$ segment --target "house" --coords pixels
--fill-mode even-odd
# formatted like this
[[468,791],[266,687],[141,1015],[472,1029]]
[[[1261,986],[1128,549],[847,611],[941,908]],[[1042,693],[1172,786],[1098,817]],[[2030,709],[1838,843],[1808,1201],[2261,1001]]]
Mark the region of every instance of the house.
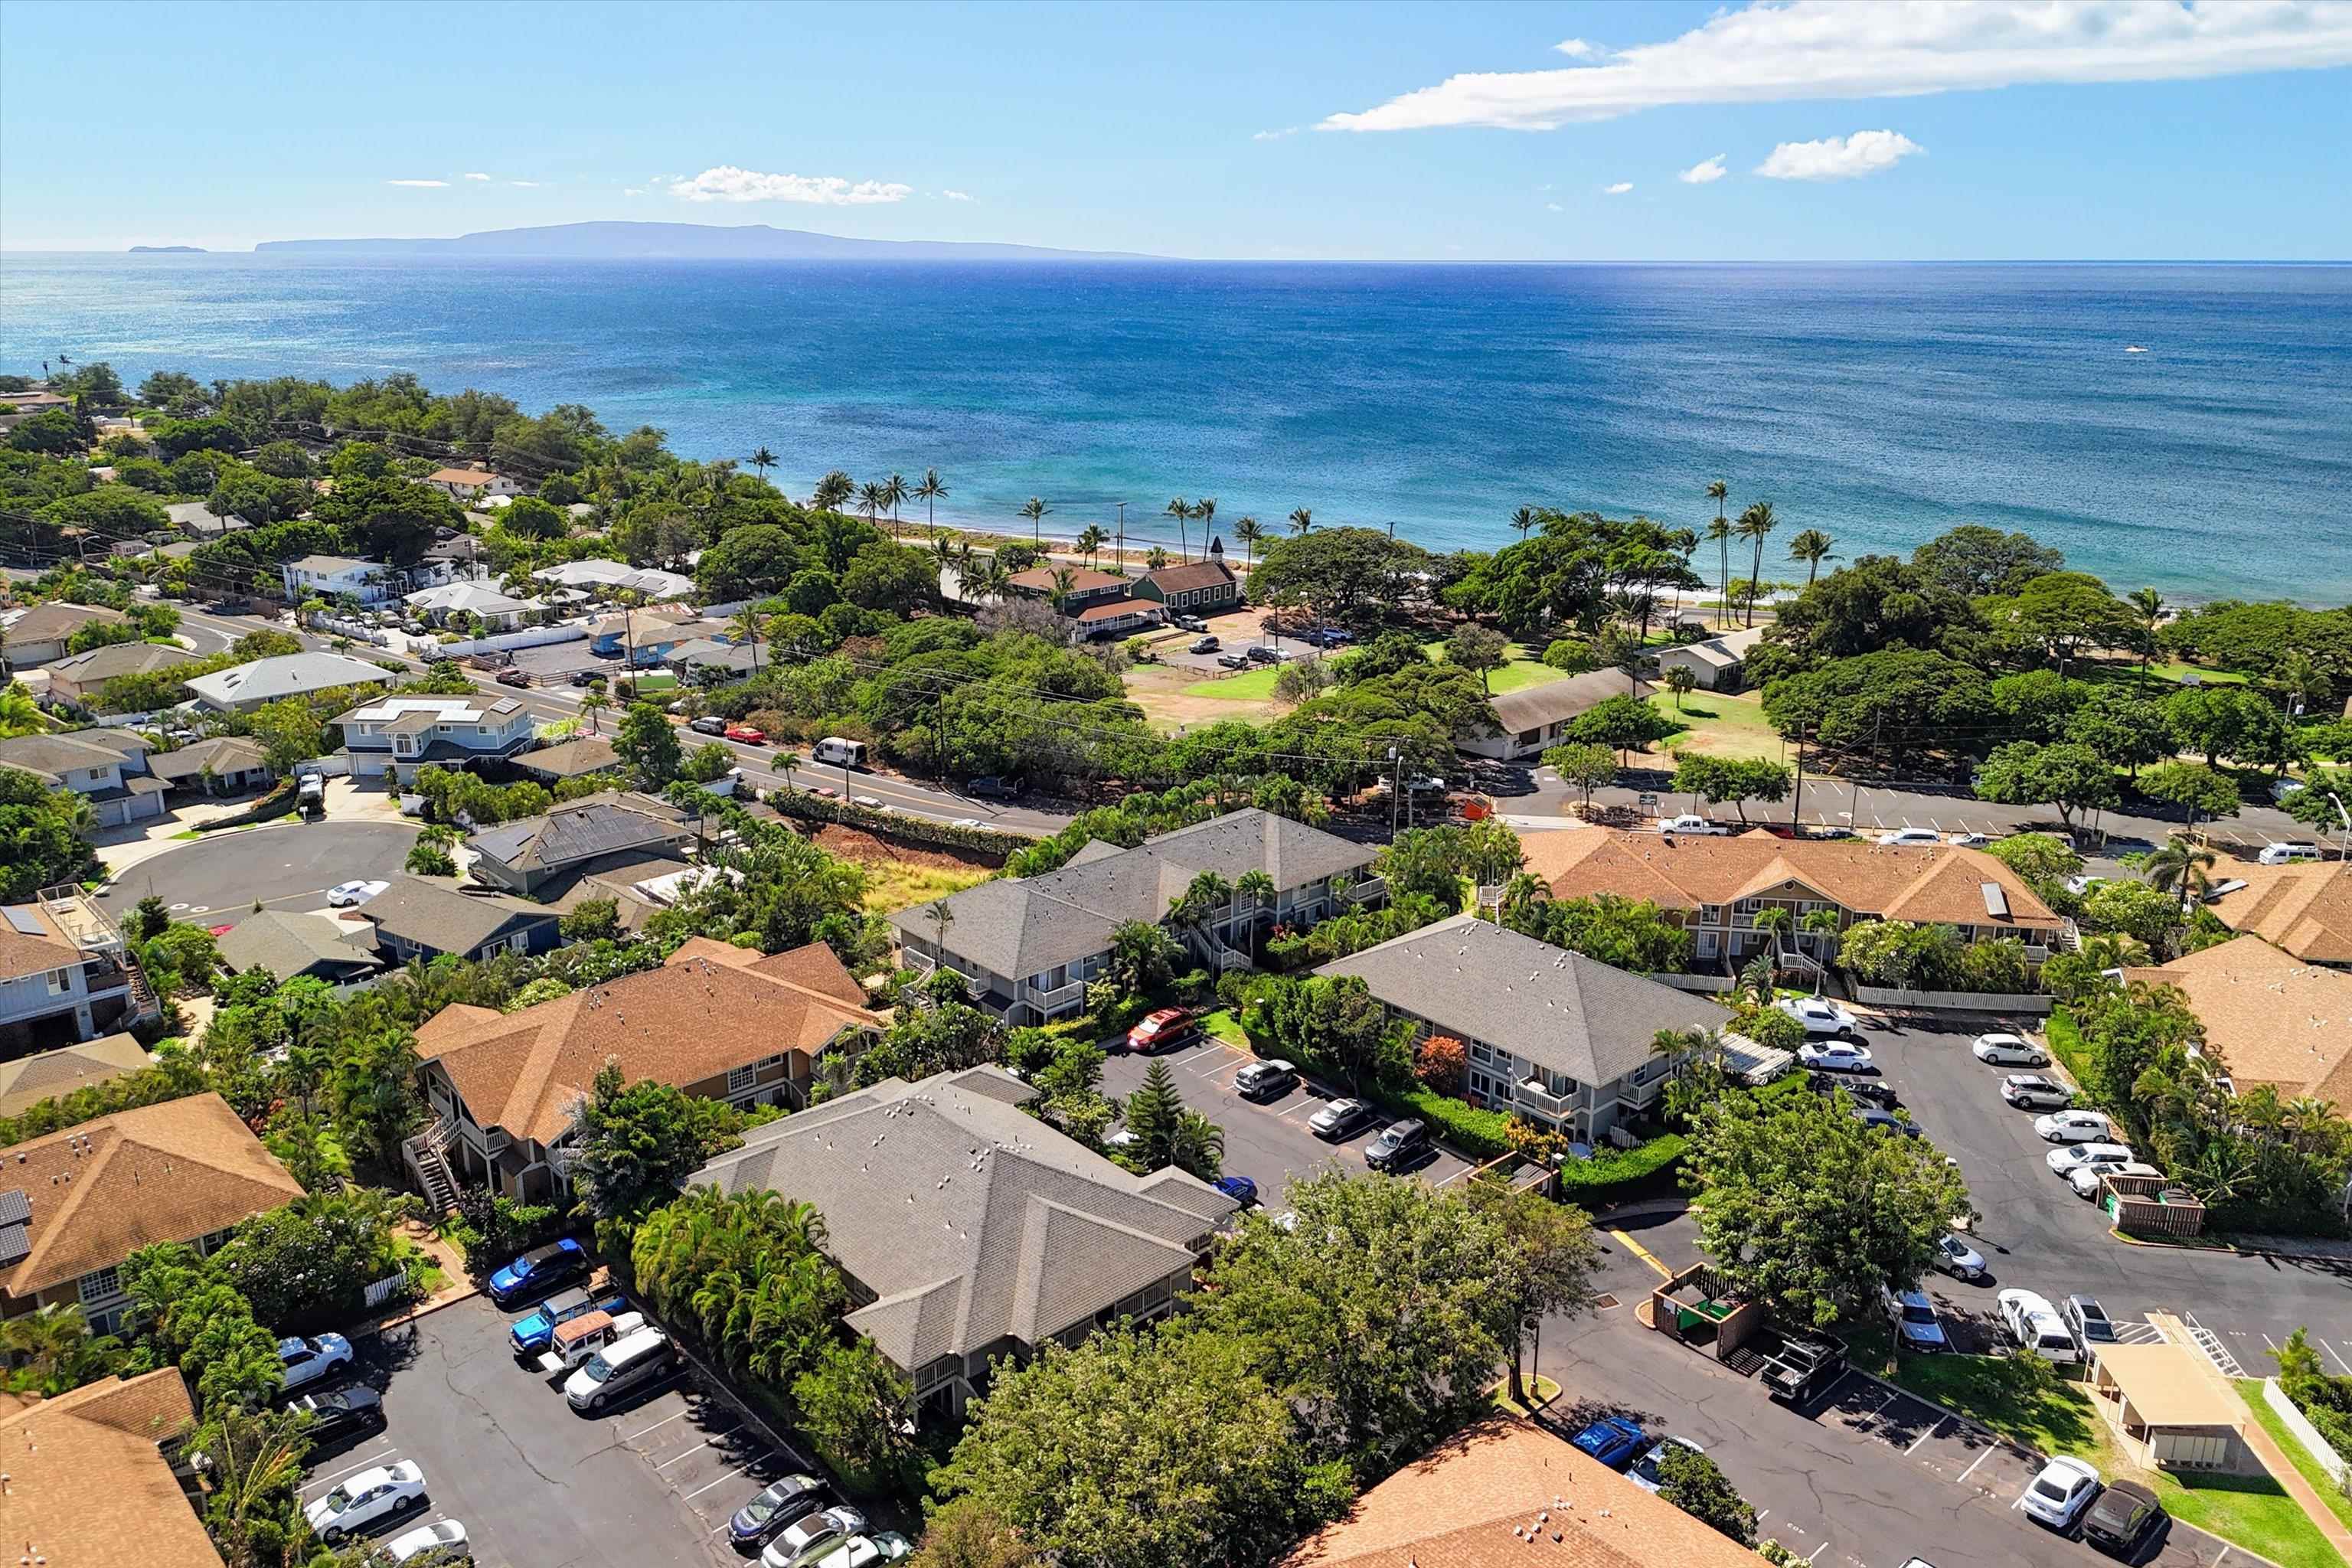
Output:
[[478,831],[469,841],[478,857],[470,873],[474,880],[487,886],[537,897],[566,879],[602,868],[618,858],[653,853],[686,861],[697,834],[686,814],[656,798],[634,792],[608,791],[566,802],[543,814]]
[[2265,1468],[2244,1437],[2243,1426],[2250,1414],[2198,1351],[2168,1342],[2100,1345],[2093,1364],[2090,1388],[2102,1414],[2115,1430],[2126,1457],[2141,1468],[2263,1475]]
[[652,601],[687,600],[694,596],[694,579],[680,574],[657,569],[634,567],[602,558],[566,563],[533,573],[534,577],[566,589],[609,592],[625,590]]
[[[1948,926],[1967,943],[1995,937],[2021,940],[2029,963],[2039,963],[2058,948],[2066,924],[2005,864],[1982,851],[1948,847],[1893,847],[1859,840],[1790,840],[1759,830],[1734,837],[1683,837],[1597,828],[1574,832],[1540,832],[1521,837],[1527,868],[1559,899],[1585,899],[1605,892],[1655,904],[1667,918],[1692,932],[1699,968],[1738,970],[1749,955],[1776,948],[1782,965],[1801,968],[1822,962],[1831,940],[1801,925],[1808,914],[1832,913],[1839,931],[1861,920],[1882,920]],[[1778,942],[1755,919],[1767,907],[1789,910],[1797,927]]]
[[633,610],[604,617],[590,627],[590,651],[604,657],[623,657],[634,668],[644,669],[666,665],[683,646],[698,643],[729,643],[732,635],[731,623],[704,618],[691,611]]
[[427,764],[458,768],[486,759],[507,759],[530,749],[536,738],[536,720],[517,698],[505,697],[402,694],[377,698],[336,717],[354,777],[378,778],[389,772],[399,784],[412,783],[417,771]]
[[530,957],[562,945],[559,911],[511,897],[460,891],[443,883],[404,873],[389,879],[391,886],[342,917],[344,923],[360,929],[359,946],[370,949],[387,965],[448,956],[478,961],[509,952]]
[[317,979],[335,986],[358,981],[380,971],[385,965],[371,950],[355,944],[348,929],[331,915],[316,911],[267,910],[247,914],[216,942],[222,964],[236,974],[263,970],[281,983],[299,978]]
[[5,433],[29,417],[56,409],[69,407],[72,400],[43,389],[15,393],[0,393],[0,433]]
[[1133,636],[1164,624],[1166,613],[1159,605],[1142,599],[1120,598],[1089,605],[1071,616],[1074,636],[1092,639]]
[[65,884],[42,890],[36,901],[0,906],[0,1060],[114,1033],[160,1017],[160,1005],[114,923],[78,885]]
[[68,640],[75,632],[89,625],[121,626],[129,617],[110,608],[52,602],[0,612],[0,657],[7,665],[20,668],[44,665],[67,656]]
[[123,677],[150,674],[194,664],[198,657],[184,647],[142,642],[131,642],[109,645],[57,659],[46,668],[47,695],[54,700],[84,708],[93,706],[108,681]]
[[1243,596],[1239,576],[1225,563],[1221,541],[1214,541],[1205,560],[1146,572],[1136,582],[1135,597],[1157,602],[1171,612],[1203,616],[1221,614],[1240,607]]
[[170,504],[164,509],[172,525],[180,531],[195,535],[200,542],[219,539],[232,528],[242,530],[250,526],[247,520],[234,514],[225,517],[213,513],[205,501],[189,501]]
[[329,599],[348,598],[371,608],[387,604],[394,598],[395,570],[382,563],[332,554],[312,554],[281,564],[280,574],[288,602],[298,605],[309,598]]
[[622,765],[611,740],[593,733],[515,755],[511,763],[517,771],[547,783],[618,769]]
[[0,1117],[15,1118],[34,1105],[97,1086],[153,1065],[153,1059],[133,1036],[118,1032],[87,1042],[62,1046],[38,1054],[0,1062]]
[[1689,669],[1699,688],[1725,693],[1738,692],[1744,685],[1744,665],[1750,651],[1763,637],[1769,627],[1753,627],[1695,642],[1660,647],[1655,655],[1662,679],[1665,671],[1678,668]]
[[109,1568],[168,1563],[177,1568],[222,1568],[223,1563],[190,1496],[194,1473],[180,1455],[182,1442],[196,1423],[188,1386],[178,1368],[166,1366],[127,1379],[106,1377],[52,1398],[35,1400],[0,1393],[0,1452],[6,1454],[5,1531],[25,1563]]
[[275,775],[261,744],[248,737],[225,735],[192,742],[175,750],[150,754],[146,761],[149,770],[171,790],[189,790],[209,795],[232,795],[267,786]]
[[1373,849],[1254,807],[1157,837],[1130,850],[1092,841],[1055,872],[1031,878],[998,879],[892,914],[906,962],[926,973],[941,964],[962,974],[976,1004],[1016,1025],[1036,1023],[1082,1011],[1087,984],[1103,973],[1117,927],[1129,920],[1167,926],[1171,901],[1184,894],[1198,873],[1215,872],[1231,884],[1253,871],[1267,875],[1277,892],[1265,906],[1239,898],[1198,927],[1172,928],[1202,961],[1220,969],[1247,965],[1252,929],[1277,924],[1305,928],[1355,903],[1384,897],[1384,885],[1370,874]]
[[164,815],[166,783],[151,773],[148,756],[153,746],[144,737],[125,728],[101,726],[80,731],[19,736],[0,742],[0,766],[16,767],[36,774],[54,790],[68,791],[90,802],[98,826],[110,828]]
[[2221,921],[2233,931],[2260,936],[2284,952],[2305,963],[2333,969],[2352,969],[2352,874],[2343,863],[2305,863],[2274,867],[2232,864],[2229,877],[2246,885],[2213,900],[2209,906]]
[[759,646],[749,644],[740,646],[709,637],[699,637],[673,646],[663,661],[682,679],[707,680],[743,678],[773,660],[772,651],[764,655]]
[[451,581],[404,595],[403,603],[423,613],[436,625],[446,625],[451,619],[471,616],[493,633],[518,629],[524,616],[545,608],[539,600],[512,597],[490,584],[473,581]]
[[1085,608],[1127,598],[1134,585],[1127,577],[1088,567],[1045,565],[1035,566],[1011,575],[1007,581],[1008,591],[1038,600],[1049,599],[1064,574],[1070,579],[1062,607],[1062,614],[1075,617]]
[[1506,762],[1527,761],[1562,742],[1570,722],[1609,698],[1626,695],[1630,689],[1627,677],[1612,669],[1587,672],[1493,696],[1489,700],[1498,726],[1494,734],[1456,739],[1457,749],[1468,754]]
[[185,1243],[206,1254],[217,1247],[239,1221],[301,1198],[305,1191],[216,1093],[207,1092],[104,1116],[11,1146],[0,1175],[0,1319],[54,1304],[79,1304],[97,1333],[114,1332],[130,1303],[117,1270],[141,1247],[165,1242]]
[[730,1193],[768,1190],[813,1205],[825,1221],[823,1247],[846,1276],[853,1305],[845,1326],[866,1337],[911,1380],[918,1419],[955,1419],[986,1383],[992,1360],[1027,1356],[1051,1342],[1072,1345],[1121,1319],[1152,1320],[1171,1311],[1218,1225],[1238,1206],[1229,1196],[1172,1167],[1138,1177],[1018,1109],[1035,1092],[1001,1068],[981,1067],[910,1082],[894,1078],[750,1131],[742,1147],[707,1163],[689,1182]]
[[470,468],[445,467],[429,475],[424,482],[459,501],[477,501],[493,498],[511,498],[521,493],[521,487],[513,479],[484,469]]
[[430,1139],[444,1147],[461,1178],[528,1201],[546,1201],[562,1187],[561,1168],[573,1128],[572,1110],[609,1061],[631,1081],[652,1078],[694,1095],[740,1105],[805,1103],[816,1057],[830,1049],[858,1050],[887,1020],[866,1006],[865,994],[831,950],[820,943],[771,956],[696,937],[679,947],[664,965],[507,1014],[467,1005],[449,1006],[416,1030],[421,1080],[436,1121]]
[[1350,954],[1318,969],[1318,974],[1358,977],[1391,1015],[1412,1022],[1416,1039],[1452,1036],[1466,1047],[1468,1073],[1465,1099],[1484,1109],[1510,1111],[1580,1142],[1593,1142],[1654,1106],[1675,1061],[1653,1053],[1652,1043],[1661,1031],[1716,1033],[1727,1024],[1730,1016],[1717,1003],[1465,913]]
[[186,689],[208,707],[224,711],[247,710],[288,697],[306,697],[346,687],[385,683],[392,676],[380,666],[343,655],[325,652],[306,652],[262,658],[190,679]]
[[2218,1063],[2240,1094],[2267,1085],[2284,1101],[2314,1097],[2352,1114],[2352,974],[2307,963],[2253,936],[2243,935],[2158,966],[2126,969],[2124,979],[2179,988],[2201,1026],[2204,1053]]
[[481,540],[470,532],[454,532],[448,539],[437,539],[422,552],[417,568],[412,570],[411,580],[414,584],[429,576],[436,582],[482,581],[488,574],[481,560]]
[[1510,1568],[1529,1564],[1578,1568],[1757,1568],[1757,1554],[1576,1448],[1556,1433],[1533,1422],[1497,1414],[1455,1433],[1358,1498],[1346,1515],[1310,1536],[1281,1561],[1280,1568]]

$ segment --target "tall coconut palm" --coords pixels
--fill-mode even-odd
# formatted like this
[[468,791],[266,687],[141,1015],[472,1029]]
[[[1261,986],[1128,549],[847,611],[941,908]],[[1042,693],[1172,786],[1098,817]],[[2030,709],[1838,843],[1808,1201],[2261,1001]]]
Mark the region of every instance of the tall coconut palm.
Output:
[[1204,552],[1209,542],[1217,503],[1213,498],[1203,498],[1192,507],[1193,518],[1202,523]]
[[1760,563],[1764,539],[1777,527],[1778,521],[1771,503],[1768,500],[1755,502],[1742,511],[1735,531],[1740,537],[1753,542],[1754,558],[1751,579],[1759,591],[1748,595],[1745,625],[1752,627],[1756,598],[1760,597]]
[[2144,678],[2157,646],[2157,631],[2168,606],[2161,594],[2152,587],[2144,587],[2125,595],[2125,601],[2138,620],[2137,637],[2141,658],[2140,670]]
[[1255,546],[1263,535],[1263,528],[1253,515],[1243,515],[1234,525],[1235,539],[1245,545],[1245,565],[1254,563]]
[[888,509],[883,486],[870,480],[858,486],[856,492],[856,510],[864,516],[870,525],[877,524],[880,516]]
[[1172,498],[1163,510],[1163,514],[1178,520],[1180,529],[1180,550],[1185,547],[1185,528],[1193,514],[1192,503],[1182,498]]
[[1057,615],[1066,613],[1068,602],[1076,587],[1075,572],[1066,565],[1053,569],[1047,597],[1049,604]]
[[740,645],[750,647],[751,654],[751,674],[756,675],[759,669],[759,647],[761,637],[760,619],[755,607],[748,606],[733,618],[730,625],[730,633]]
[[1100,549],[1108,540],[1109,536],[1099,525],[1090,523],[1078,536],[1076,542],[1077,548],[1086,553],[1090,567],[1097,564],[1097,557]]
[[1819,529],[1806,529],[1790,541],[1789,552],[1791,559],[1807,563],[1809,566],[1807,587],[1813,584],[1822,560],[1837,558],[1832,554],[1832,537]]
[[789,792],[792,787],[791,779],[793,771],[802,764],[803,760],[797,752],[787,751],[781,751],[772,754],[771,762],[781,780],[785,790]]
[[1536,523],[1537,518],[1533,509],[1522,505],[1515,512],[1510,521],[1511,525],[1517,530],[1523,542],[1530,530]]
[[936,529],[936,500],[948,496],[948,489],[942,482],[936,468],[928,468],[922,479],[912,490],[913,498],[924,500],[927,505],[927,525]]
[[1286,520],[1295,535],[1303,536],[1307,533],[1313,525],[1311,510],[1304,506],[1293,510]]
[[1259,916],[1272,908],[1276,900],[1278,889],[1271,875],[1260,868],[1244,872],[1233,884],[1236,898],[1248,900],[1254,912],[1247,925],[1251,956],[1255,959]]
[[910,493],[909,486],[904,477],[895,472],[890,474],[881,488],[881,500],[892,515],[894,538],[899,534],[898,509]]
[[848,502],[856,492],[856,487],[848,475],[841,470],[833,470],[824,475],[817,483],[812,493],[810,505],[813,509],[821,511],[838,511]]
[[1718,543],[1722,585],[1719,589],[1718,625],[1727,624],[1728,605],[1727,542],[1730,535],[1730,526],[1724,514],[1728,492],[1727,481],[1717,479],[1707,482],[1704,493],[1717,504],[1717,514],[1705,537]]
[[1033,523],[1033,543],[1042,546],[1041,519],[1053,510],[1040,498],[1032,497],[1019,510],[1018,515]]
[[778,460],[773,453],[763,445],[757,447],[748,459],[764,483],[769,470],[776,466]]

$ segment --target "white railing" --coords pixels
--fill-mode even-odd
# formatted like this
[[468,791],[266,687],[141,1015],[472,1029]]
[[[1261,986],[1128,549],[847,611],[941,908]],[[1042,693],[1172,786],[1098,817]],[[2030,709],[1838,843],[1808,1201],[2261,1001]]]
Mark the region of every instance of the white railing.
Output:
[[37,896],[42,908],[71,941],[84,952],[111,954],[123,951],[123,939],[115,925],[79,885],[68,883],[41,889]]
[[2345,1485],[2352,1468],[2286,1394],[2276,1377],[2263,1379],[2263,1398],[2293,1435],[2307,1449],[2325,1472],[2340,1486]]
[[2047,994],[1924,991],[1858,984],[1853,985],[1853,999],[1870,1006],[1945,1009],[1975,1013],[2042,1015],[2052,1012],[2055,1000]]
[[381,1306],[407,1286],[407,1279],[404,1273],[398,1273],[366,1285],[363,1294],[363,1308],[371,1310]]
[[1570,1114],[1575,1108],[1575,1096],[1571,1094],[1555,1094],[1535,1079],[1519,1080],[1514,1087],[1514,1100],[1550,1117],[1559,1117]]
[[1084,982],[1072,982],[1058,987],[1045,988],[1024,982],[1021,988],[1021,996],[1024,1001],[1044,1012],[1051,1013],[1064,1007],[1082,1005],[1086,987]]
[[1383,897],[1388,890],[1384,878],[1374,876],[1355,883],[1349,890],[1348,896],[1351,901],[1361,904]]

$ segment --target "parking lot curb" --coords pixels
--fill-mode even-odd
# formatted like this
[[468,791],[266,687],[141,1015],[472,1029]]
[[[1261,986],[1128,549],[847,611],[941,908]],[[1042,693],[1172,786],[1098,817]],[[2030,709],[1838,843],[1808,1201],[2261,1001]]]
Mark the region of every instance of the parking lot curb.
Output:
[[380,1333],[391,1329],[407,1325],[457,1303],[480,1297],[483,1293],[478,1287],[462,1292],[429,1301],[423,1305],[395,1316],[383,1320],[373,1326],[372,1331]]

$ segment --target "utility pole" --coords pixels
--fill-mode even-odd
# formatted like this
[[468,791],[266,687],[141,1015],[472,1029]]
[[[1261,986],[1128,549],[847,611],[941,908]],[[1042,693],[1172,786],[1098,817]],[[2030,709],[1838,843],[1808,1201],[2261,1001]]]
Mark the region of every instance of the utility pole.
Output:
[[1805,734],[1801,731],[1796,745],[1797,767],[1792,806],[1791,826],[1793,832],[1801,837],[1802,832],[1801,813],[1802,792],[1805,774]]
[[1398,801],[1402,792],[1401,765],[1398,749],[1390,747],[1387,755],[1392,765],[1391,794],[1391,841],[1395,837],[1397,830]]
[[1116,552],[1120,574],[1125,575],[1124,545],[1124,511],[1125,502],[1121,500],[1115,503],[1118,511],[1117,525],[1118,542],[1116,548]]

